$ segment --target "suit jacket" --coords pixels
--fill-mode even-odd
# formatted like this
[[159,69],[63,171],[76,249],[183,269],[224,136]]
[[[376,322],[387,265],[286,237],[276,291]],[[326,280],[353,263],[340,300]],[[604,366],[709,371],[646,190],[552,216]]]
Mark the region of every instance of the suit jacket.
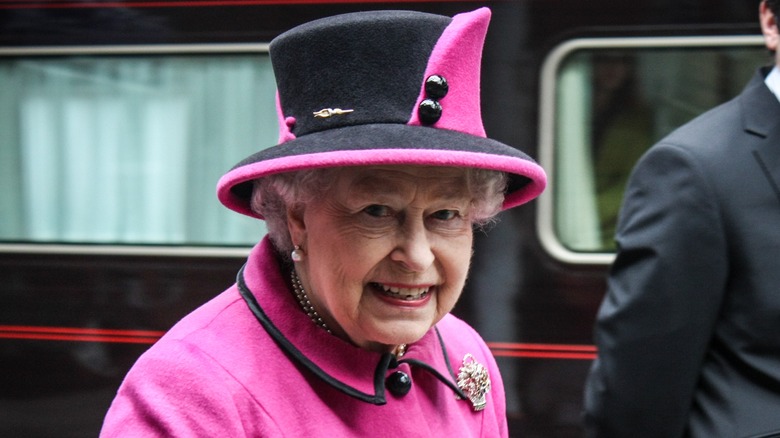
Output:
[[634,168],[625,196],[616,235],[619,251],[608,281],[608,290],[598,314],[595,334],[599,355],[591,370],[585,389],[585,424],[589,437],[749,437],[780,433],[780,104],[763,81],[768,69],[761,69],[738,97],[699,116],[652,147]]

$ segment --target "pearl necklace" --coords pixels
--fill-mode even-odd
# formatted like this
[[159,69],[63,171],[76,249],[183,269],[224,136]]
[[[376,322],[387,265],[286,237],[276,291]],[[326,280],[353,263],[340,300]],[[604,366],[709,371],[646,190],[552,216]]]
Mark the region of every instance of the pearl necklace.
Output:
[[[291,281],[294,291],[295,296],[299,304],[302,309],[316,325],[323,329],[328,333],[332,334],[331,330],[317,312],[309,299],[305,290],[295,269],[292,269],[291,274]],[[395,354],[398,359],[406,353],[407,348],[407,344],[400,344],[397,348]]]
[[291,278],[295,296],[302,309],[316,325],[320,327],[329,333],[333,333],[331,331],[324,321],[319,315],[313,306],[308,297],[299,278],[295,269],[292,269]]

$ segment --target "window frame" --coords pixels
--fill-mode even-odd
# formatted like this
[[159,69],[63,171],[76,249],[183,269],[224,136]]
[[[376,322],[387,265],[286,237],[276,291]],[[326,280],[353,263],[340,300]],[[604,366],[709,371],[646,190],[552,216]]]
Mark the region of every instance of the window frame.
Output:
[[[50,254],[73,255],[183,257],[211,257],[246,258],[252,246],[207,245],[127,244],[96,244],[40,243],[9,243],[0,241],[0,254]],[[123,55],[158,55],[249,54],[253,53],[267,55],[269,51],[269,43],[225,43],[221,44],[183,44],[149,45],[64,46],[0,47],[0,59],[7,57],[40,56],[100,56]]]
[[548,178],[548,185],[545,191],[538,199],[536,231],[543,248],[551,257],[560,262],[579,265],[610,265],[617,255],[613,252],[579,252],[569,249],[560,239],[555,228],[555,169],[556,148],[555,139],[557,78],[557,74],[565,59],[575,51],[586,49],[659,49],[748,46],[764,46],[764,41],[762,35],[723,35],[719,36],[637,37],[579,38],[565,41],[552,49],[543,62],[540,76],[539,113],[539,163],[546,171]]

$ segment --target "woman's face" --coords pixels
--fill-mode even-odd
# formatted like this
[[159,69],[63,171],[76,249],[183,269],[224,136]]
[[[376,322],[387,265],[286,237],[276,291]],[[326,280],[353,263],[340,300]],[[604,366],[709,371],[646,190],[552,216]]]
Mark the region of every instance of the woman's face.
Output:
[[333,333],[359,346],[374,351],[388,351],[397,345],[417,341],[454,306],[464,286],[472,251],[472,228],[469,216],[471,201],[465,170],[454,168],[386,166],[346,168],[338,173],[331,190],[322,198],[307,205],[302,212],[289,212],[292,240],[304,250],[305,258],[295,265],[310,299]]

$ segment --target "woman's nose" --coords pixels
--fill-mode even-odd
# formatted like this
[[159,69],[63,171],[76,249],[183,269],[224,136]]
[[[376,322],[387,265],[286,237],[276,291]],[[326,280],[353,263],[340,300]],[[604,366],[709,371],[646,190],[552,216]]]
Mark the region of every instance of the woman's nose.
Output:
[[400,233],[399,240],[396,247],[391,254],[391,259],[403,265],[404,268],[413,272],[422,272],[429,268],[433,263],[435,258],[429,237],[423,224],[415,224],[417,225],[408,226],[404,233]]

